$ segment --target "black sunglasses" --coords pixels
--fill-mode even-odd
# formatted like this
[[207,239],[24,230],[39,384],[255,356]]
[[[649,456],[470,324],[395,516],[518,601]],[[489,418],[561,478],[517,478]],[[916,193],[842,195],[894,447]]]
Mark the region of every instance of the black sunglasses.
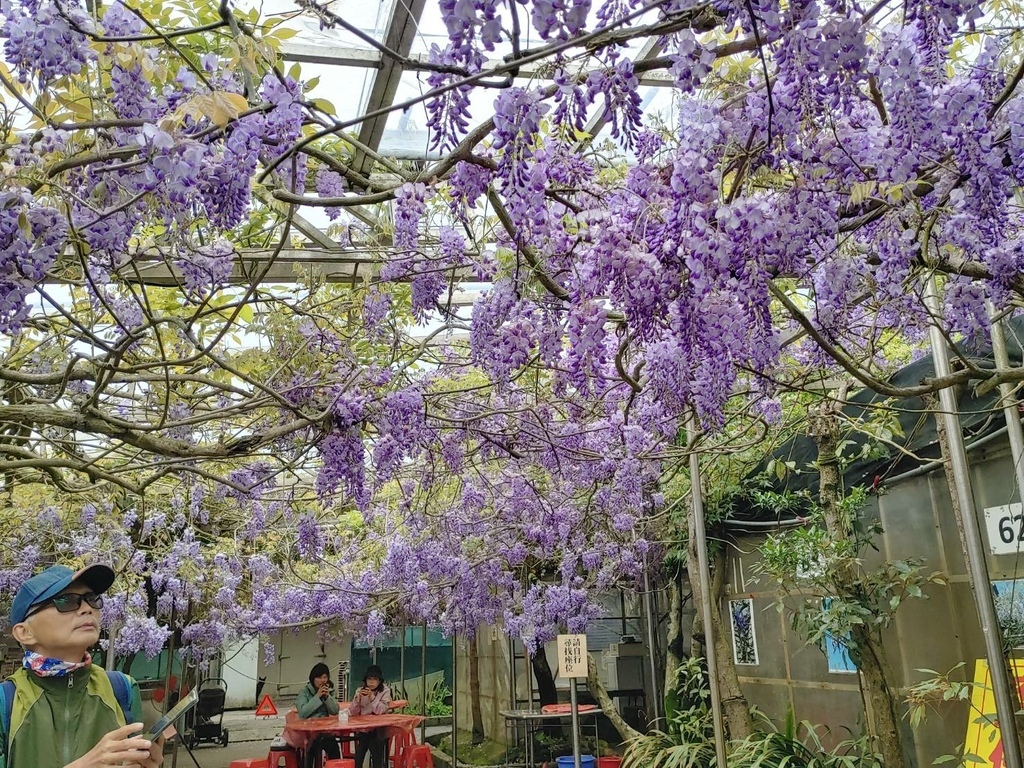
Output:
[[79,610],[84,601],[91,607],[98,610],[103,607],[103,596],[90,592],[85,594],[71,593],[61,594],[36,605],[26,616],[27,618],[43,610],[51,605],[61,613],[67,613]]

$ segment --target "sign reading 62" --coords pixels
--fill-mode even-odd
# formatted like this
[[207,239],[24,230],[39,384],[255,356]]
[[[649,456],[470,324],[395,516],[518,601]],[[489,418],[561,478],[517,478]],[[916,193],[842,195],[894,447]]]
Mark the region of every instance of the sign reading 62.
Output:
[[1024,507],[1019,503],[985,508],[984,513],[990,551],[994,554],[1013,554],[1024,549]]

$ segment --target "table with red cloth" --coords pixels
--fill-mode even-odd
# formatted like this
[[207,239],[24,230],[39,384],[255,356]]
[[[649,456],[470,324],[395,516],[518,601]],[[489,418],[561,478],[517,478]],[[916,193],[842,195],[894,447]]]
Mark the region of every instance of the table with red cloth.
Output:
[[351,736],[381,728],[389,738],[398,737],[398,743],[403,743],[405,734],[411,734],[424,720],[424,716],[388,713],[380,715],[351,715],[347,721],[341,723],[336,716],[301,719],[293,709],[286,714],[285,725],[282,736],[287,743],[303,752],[315,736],[322,734],[329,734],[341,737]]

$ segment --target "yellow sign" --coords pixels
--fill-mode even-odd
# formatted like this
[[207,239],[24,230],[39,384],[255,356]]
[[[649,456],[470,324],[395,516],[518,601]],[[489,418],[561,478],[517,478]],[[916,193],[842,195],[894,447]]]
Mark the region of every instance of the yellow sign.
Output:
[[559,678],[579,678],[586,679],[588,675],[587,650],[586,634],[560,635],[557,638]]
[[[986,659],[977,659],[971,698],[971,714],[968,721],[965,742],[965,751],[981,760],[970,763],[978,768],[1005,768],[1002,740],[997,726],[995,697],[991,687],[991,679]],[[1021,698],[1024,699],[1024,660],[1012,660],[1011,664]]]

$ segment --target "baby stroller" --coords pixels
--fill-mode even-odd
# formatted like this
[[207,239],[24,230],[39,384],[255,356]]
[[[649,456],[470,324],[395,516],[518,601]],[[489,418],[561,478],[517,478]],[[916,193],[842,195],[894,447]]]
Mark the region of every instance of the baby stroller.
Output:
[[198,703],[190,713],[191,723],[185,732],[184,743],[190,749],[201,743],[218,743],[222,746],[228,746],[228,729],[222,727],[227,687],[224,678],[209,678],[199,683]]

